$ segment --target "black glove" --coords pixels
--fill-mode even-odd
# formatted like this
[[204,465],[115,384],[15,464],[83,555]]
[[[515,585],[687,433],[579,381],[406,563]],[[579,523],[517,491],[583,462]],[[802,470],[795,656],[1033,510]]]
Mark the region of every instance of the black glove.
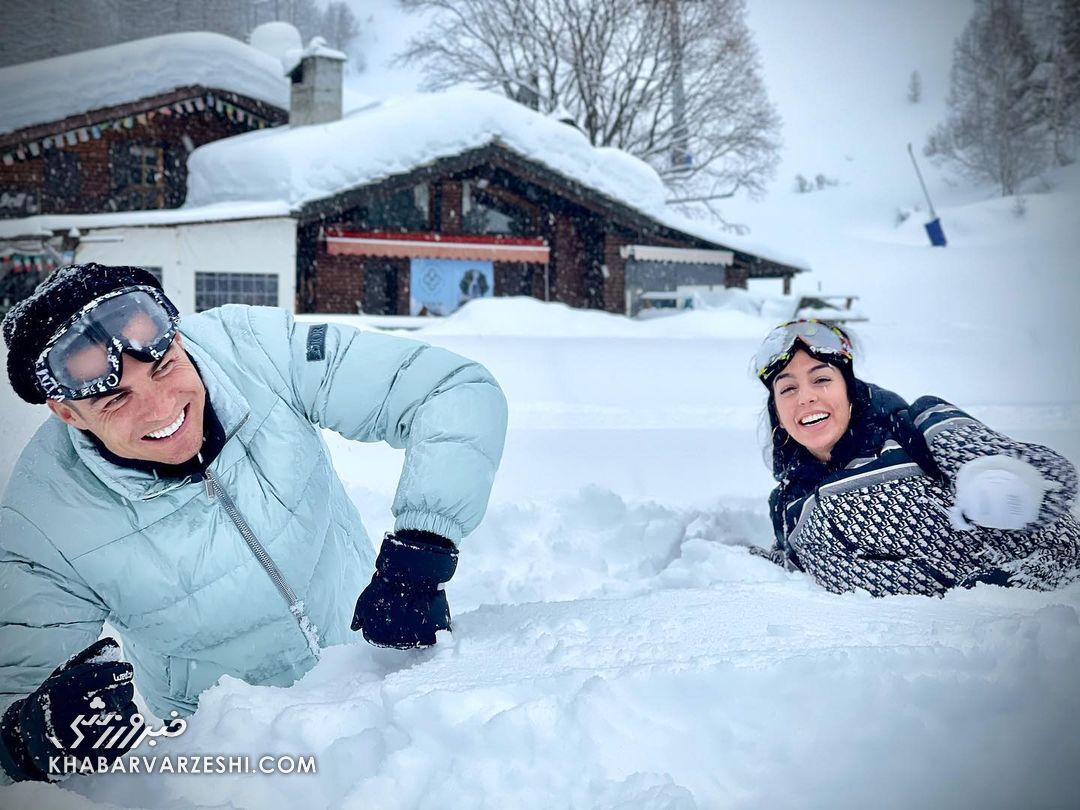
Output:
[[[111,762],[126,752],[131,745],[93,748],[94,744],[106,730],[104,726],[132,728],[130,720],[137,710],[133,702],[133,666],[120,660],[118,643],[113,638],[104,638],[70,658],[50,675],[35,692],[9,706],[0,722],[0,762],[14,781],[46,781],[50,778],[49,759],[60,756],[92,757],[95,764],[100,756]],[[85,738],[81,740],[71,726],[78,716],[101,716],[110,713],[114,715],[108,724],[79,727]]]
[[977,584],[988,584],[1003,587],[1013,587],[1012,574],[1001,569],[995,568],[976,572],[965,577],[957,583],[961,587],[968,589],[974,588]]
[[446,595],[437,587],[451,578],[456,570],[458,551],[450,540],[429,532],[414,530],[400,530],[396,535],[388,533],[384,537],[372,579],[357,601],[351,625],[353,631],[361,629],[366,640],[374,645],[402,649],[430,646],[436,643],[436,630],[450,630],[451,619]]

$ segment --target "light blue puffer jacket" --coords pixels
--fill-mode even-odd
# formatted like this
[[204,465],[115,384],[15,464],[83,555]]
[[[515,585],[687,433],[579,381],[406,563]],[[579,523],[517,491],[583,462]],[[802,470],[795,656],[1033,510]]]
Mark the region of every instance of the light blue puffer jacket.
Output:
[[[374,549],[335,472],[319,429],[326,427],[356,441],[385,441],[406,453],[393,508],[397,529],[424,529],[458,541],[481,521],[503,447],[507,416],[504,394],[484,368],[450,352],[410,340],[332,325],[325,328],[322,356],[318,332],[278,309],[232,305],[182,319],[181,331],[228,438],[205,480],[168,480],[108,463],[85,436],[52,417],[41,427],[21,455],[0,508],[0,709],[37,688],[56,665],[97,639],[106,619],[123,635],[126,656],[135,666],[135,684],[159,717],[194,711],[200,694],[225,673],[253,684],[288,686],[315,664],[310,635],[300,625],[313,625],[321,647],[361,639],[348,628],[356,599],[372,574]],[[240,516],[282,575],[285,587],[276,586],[237,526]],[[296,595],[292,611],[282,591]]]

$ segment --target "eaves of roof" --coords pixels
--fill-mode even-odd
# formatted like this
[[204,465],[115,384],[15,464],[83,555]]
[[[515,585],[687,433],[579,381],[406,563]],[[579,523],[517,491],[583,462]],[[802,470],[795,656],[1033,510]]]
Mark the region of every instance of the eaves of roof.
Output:
[[103,121],[139,114],[192,97],[209,93],[235,104],[247,107],[258,114],[278,123],[285,123],[288,119],[288,111],[263,101],[241,94],[212,87],[193,85],[175,88],[167,92],[141,98],[120,104],[88,111],[55,121],[37,124],[0,135],[0,147],[9,147],[61,132],[94,125]]
[[[304,203],[295,209],[295,214],[302,224],[331,219],[340,212],[359,206],[375,191],[392,192],[408,189],[420,183],[472,169],[480,165],[491,164],[517,174],[528,172],[530,179],[538,180],[551,191],[568,198],[588,210],[614,220],[616,224],[639,232],[650,233],[695,247],[732,250],[731,246],[681,231],[663,223],[648,214],[593,189],[513,150],[496,138],[487,144],[452,156],[440,158],[406,172],[386,177]],[[739,263],[749,268],[752,275],[763,274],[772,275],[802,272],[801,268],[789,266],[737,250],[733,250]]]

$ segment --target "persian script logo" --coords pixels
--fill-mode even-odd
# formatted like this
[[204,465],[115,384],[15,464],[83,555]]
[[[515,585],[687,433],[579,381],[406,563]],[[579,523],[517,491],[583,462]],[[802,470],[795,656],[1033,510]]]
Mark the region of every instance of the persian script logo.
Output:
[[49,737],[50,742],[59,750],[73,750],[87,741],[93,740],[90,748],[97,750],[114,749],[135,751],[146,739],[151,747],[157,744],[156,737],[178,737],[186,731],[186,721],[175,711],[170,712],[171,719],[161,728],[150,727],[140,713],[132,715],[126,726],[122,721],[123,716],[115,712],[99,713],[106,705],[100,697],[95,697],[90,703],[90,708],[100,711],[89,716],[80,714],[72,721],[70,728],[75,734],[75,740],[68,746],[63,745],[54,735]]

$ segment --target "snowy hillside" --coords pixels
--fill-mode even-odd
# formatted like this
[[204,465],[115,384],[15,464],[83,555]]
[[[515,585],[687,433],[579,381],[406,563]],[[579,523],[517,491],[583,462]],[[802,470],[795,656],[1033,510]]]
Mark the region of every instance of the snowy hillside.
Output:
[[[774,320],[736,311],[707,311],[642,322],[518,298],[476,302],[413,336],[481,360],[503,384],[511,407],[507,448],[486,521],[463,544],[458,574],[447,586],[456,632],[430,651],[402,653],[359,645],[329,649],[320,665],[291,689],[258,688],[228,679],[207,693],[183,736],[163,743],[165,752],[316,755],[319,776],[116,776],[0,788],[3,808],[157,808],[301,806],[308,808],[804,808],[1074,807],[1080,758],[1080,585],[1049,594],[980,587],[944,598],[835,596],[746,552],[772,540],[764,502],[772,481],[762,461],[758,427],[765,391],[748,373],[749,357]],[[920,139],[942,113],[952,41],[969,15],[970,3],[753,0],[748,3],[771,94],[785,120],[786,155],[771,191],[762,201],[733,201],[724,215],[752,226],[751,238],[807,258],[814,269],[798,278],[801,289],[861,295],[859,375],[908,397],[938,393],[1017,439],[1047,443],[1080,465],[1080,272],[1080,168],[1057,172],[1023,201],[994,199],[988,190],[950,184],[923,163],[951,244],[943,250],[927,246],[919,212],[897,225],[896,209],[924,205],[904,145]],[[385,445],[359,445],[327,434],[335,464],[374,538],[387,529],[402,455]],[[0,385],[0,487],[44,410],[28,408]],[[382,55],[408,23],[384,0],[357,10]],[[366,71],[352,78],[357,93],[403,92],[416,76],[388,68],[371,51]],[[791,192],[793,176],[823,172],[839,184],[804,195]],[[903,98],[909,73],[919,69],[926,93],[918,106]]]

